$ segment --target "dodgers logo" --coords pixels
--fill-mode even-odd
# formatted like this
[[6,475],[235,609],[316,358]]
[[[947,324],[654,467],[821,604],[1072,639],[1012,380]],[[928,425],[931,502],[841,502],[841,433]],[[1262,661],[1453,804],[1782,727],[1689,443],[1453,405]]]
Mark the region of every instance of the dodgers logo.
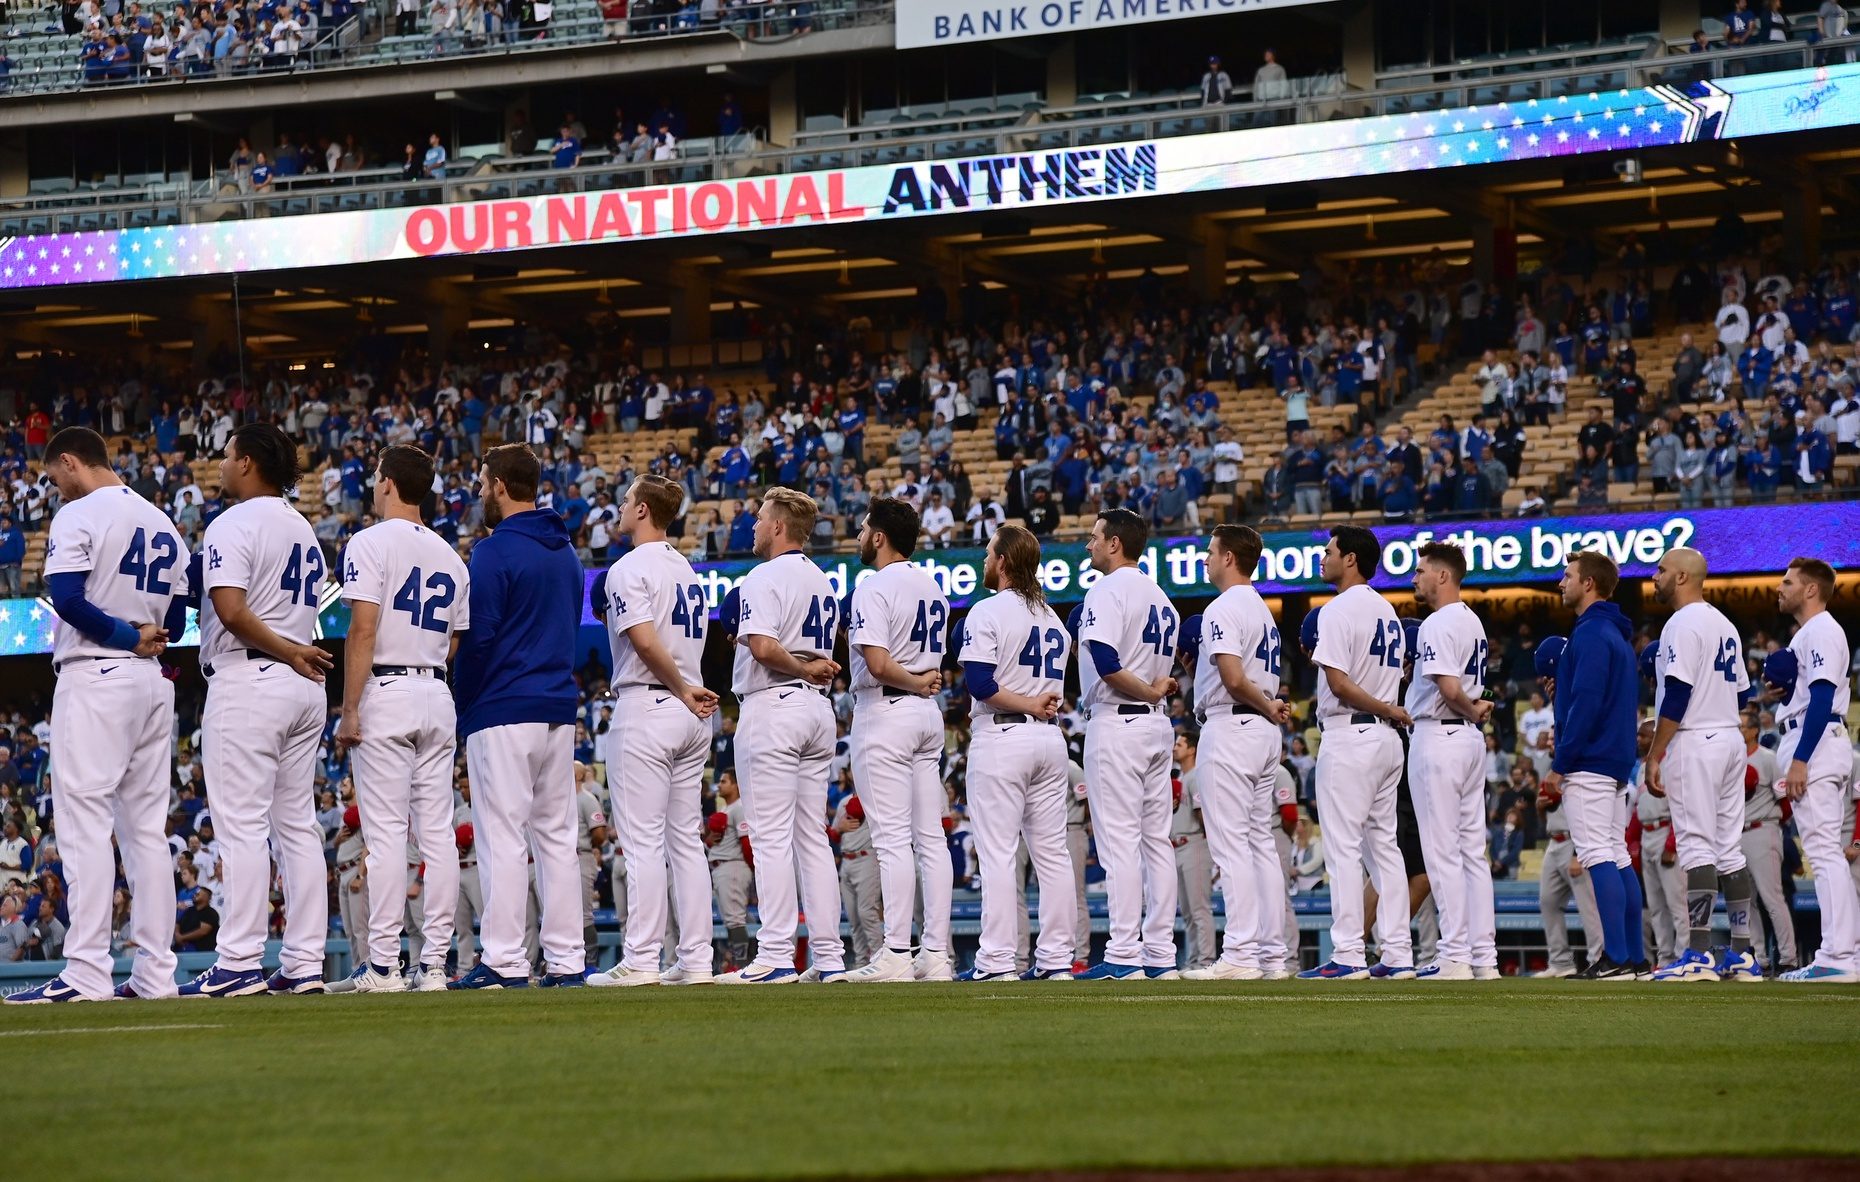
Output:
[[214,546],[208,546],[208,553],[209,558],[208,565],[209,569],[218,569],[222,563],[222,557]]
[[1224,638],[1224,633],[1218,624],[1213,624],[1209,626],[1209,638],[1212,640],[1220,640]]
[[1821,668],[1825,663],[1823,656],[1818,652],[1811,652],[1811,668]]

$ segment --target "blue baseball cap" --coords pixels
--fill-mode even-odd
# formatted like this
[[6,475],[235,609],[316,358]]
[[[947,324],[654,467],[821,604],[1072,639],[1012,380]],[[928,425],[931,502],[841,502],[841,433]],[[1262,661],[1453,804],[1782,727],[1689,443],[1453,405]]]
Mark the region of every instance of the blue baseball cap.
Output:
[[595,574],[588,591],[589,607],[592,614],[598,619],[604,619],[607,605],[606,588],[607,570],[600,570]]
[[1783,691],[1783,702],[1791,700],[1799,672],[1799,662],[1793,651],[1785,648],[1769,654],[1764,661],[1762,676],[1766,683]]
[[1656,676],[1659,643],[1655,641],[1648,644],[1641,650],[1638,659],[1639,674],[1645,679],[1653,680]]
[[1074,606],[1066,618],[1065,625],[1072,638],[1076,642],[1079,629],[1079,625],[1083,610],[1083,602]]
[[1300,644],[1308,656],[1314,652],[1319,640],[1318,629],[1318,618],[1320,609],[1314,608],[1304,616],[1300,629]]
[[1419,651],[1418,638],[1422,622],[1412,617],[1406,617],[1401,620],[1406,648],[1405,652],[1408,659],[1417,659]]
[[1198,659],[1198,652],[1202,637],[1203,625],[1203,617],[1200,613],[1183,618],[1180,628],[1177,650],[1185,665],[1192,667]]
[[720,606],[719,625],[724,634],[733,637],[737,634],[740,621],[741,599],[739,588],[732,588],[725,596]]
[[1533,662],[1536,675],[1541,678],[1555,679],[1558,663],[1567,646],[1566,637],[1552,635],[1539,642],[1534,651]]

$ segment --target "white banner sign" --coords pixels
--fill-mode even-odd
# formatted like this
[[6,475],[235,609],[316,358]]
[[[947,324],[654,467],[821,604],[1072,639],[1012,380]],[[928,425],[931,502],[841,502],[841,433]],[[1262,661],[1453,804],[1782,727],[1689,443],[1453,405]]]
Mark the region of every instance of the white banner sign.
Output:
[[1173,20],[1322,2],[1327,0],[899,0],[896,15],[896,46],[900,49],[944,45]]

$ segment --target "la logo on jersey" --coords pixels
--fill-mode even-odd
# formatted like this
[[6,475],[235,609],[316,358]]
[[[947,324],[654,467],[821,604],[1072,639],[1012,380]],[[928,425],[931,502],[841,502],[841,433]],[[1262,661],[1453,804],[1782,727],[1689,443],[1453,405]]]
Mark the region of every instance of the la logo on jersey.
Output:
[[1823,666],[1825,662],[1821,653],[1817,652],[1811,652],[1811,668],[1819,668]]
[[614,610],[616,614],[623,615],[627,613],[627,605],[625,600],[618,595],[614,595],[613,600]]
[[48,561],[55,555],[56,544],[54,541],[48,540],[45,552],[45,557]]
[[357,567],[351,562],[346,566],[345,581],[352,583],[358,580],[359,574]]
[[1423,647],[1422,659],[1423,663],[1435,660],[1436,654],[1429,644]]
[[1085,615],[1084,622],[1087,626],[1095,624],[1095,612],[1088,609]]
[[745,596],[740,602],[739,620],[748,620],[751,616],[751,607],[749,602]]
[[1209,639],[1218,641],[1224,638],[1224,634],[1218,623],[1209,625]]
[[218,569],[222,564],[222,558],[215,546],[208,546],[208,563],[209,569]]

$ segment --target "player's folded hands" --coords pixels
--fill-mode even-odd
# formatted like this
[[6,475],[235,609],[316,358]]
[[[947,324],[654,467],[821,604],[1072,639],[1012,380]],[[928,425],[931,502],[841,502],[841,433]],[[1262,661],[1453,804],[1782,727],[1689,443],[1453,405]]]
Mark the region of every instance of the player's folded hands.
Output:
[[138,624],[139,642],[132,651],[137,657],[156,657],[163,653],[169,642],[168,634],[161,625],[153,623]]
[[311,644],[288,645],[288,662],[294,671],[300,675],[319,684],[325,682],[324,673],[333,667],[333,657],[329,652]]
[[717,693],[701,686],[687,688],[681,700],[694,715],[700,719],[709,719],[718,707],[720,699]]

